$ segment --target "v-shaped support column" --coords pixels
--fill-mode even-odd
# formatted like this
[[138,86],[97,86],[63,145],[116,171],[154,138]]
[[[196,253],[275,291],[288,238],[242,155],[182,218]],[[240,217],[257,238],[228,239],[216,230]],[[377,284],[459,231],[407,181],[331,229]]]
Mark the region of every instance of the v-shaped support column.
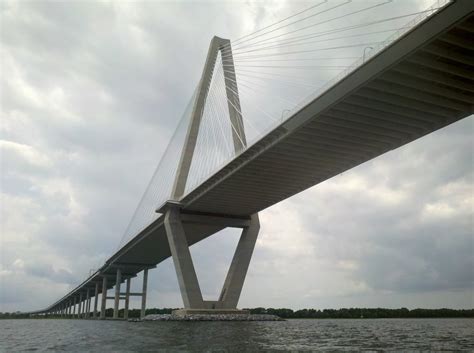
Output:
[[251,217],[249,226],[243,229],[239,242],[236,249],[222,289],[219,299],[223,304],[223,307],[236,308],[243,286],[253,252],[256,242],[260,227],[258,214],[251,215]]
[[189,249],[183,225],[181,221],[180,212],[178,208],[173,207],[167,211],[164,222],[167,236],[176,272],[183,301],[185,308],[204,308],[203,303],[203,299]]
[[[206,309],[235,310],[239,299],[252,255],[256,242],[259,230],[259,221],[257,213],[253,215],[248,219],[238,219],[214,216],[182,214],[180,208],[174,204],[168,204],[164,222],[167,236],[176,272],[181,293],[185,309]],[[184,221],[191,223],[227,224],[230,226],[244,228],[234,255],[219,298],[217,301],[205,301],[203,299],[193,262],[191,256],[183,224]]]

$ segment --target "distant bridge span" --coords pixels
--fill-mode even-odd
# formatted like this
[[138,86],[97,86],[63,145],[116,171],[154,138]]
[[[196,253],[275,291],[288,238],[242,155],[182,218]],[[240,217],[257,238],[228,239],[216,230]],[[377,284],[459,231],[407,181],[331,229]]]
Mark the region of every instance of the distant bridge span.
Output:
[[[146,302],[146,285],[148,270],[172,255],[175,265],[185,308],[189,310],[235,310],[258,233],[258,212],[345,171],[468,116],[473,113],[474,91],[474,45],[472,40],[474,31],[474,2],[470,0],[458,0],[451,3],[421,23],[307,104],[257,142],[246,149],[235,141],[237,156],[196,188],[157,207],[162,215],[112,255],[101,268],[57,302],[35,314],[56,313],[73,315],[71,308],[82,301],[86,304],[77,310],[98,317],[98,295],[115,286],[114,318],[118,317],[119,300],[125,299],[127,309],[130,292],[130,279],[145,269],[144,288],[141,294],[143,316]],[[188,247],[227,227],[244,228],[219,300],[203,301]],[[212,44],[208,58],[220,50],[231,50],[217,38]],[[102,297],[101,318],[105,317],[106,293]],[[127,292],[121,293],[120,284],[127,280]],[[238,96],[229,95],[232,101],[238,105]],[[239,116],[234,112],[234,118],[239,127]],[[94,308],[91,308],[91,297],[95,297]],[[202,81],[208,76],[205,68]]]

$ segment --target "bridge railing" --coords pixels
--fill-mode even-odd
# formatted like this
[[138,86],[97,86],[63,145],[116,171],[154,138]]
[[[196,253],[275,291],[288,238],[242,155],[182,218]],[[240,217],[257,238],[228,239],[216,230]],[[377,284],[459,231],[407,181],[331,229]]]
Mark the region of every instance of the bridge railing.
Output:
[[396,31],[385,40],[371,48],[371,50],[366,53],[364,49],[364,54],[346,69],[337,75],[313,93],[302,100],[300,104],[290,111],[286,120],[309,103],[321,95],[353,72],[390,45],[410,31],[420,23],[427,19],[454,1],[452,0],[436,0],[433,4],[423,11],[417,16],[411,20],[402,28]]

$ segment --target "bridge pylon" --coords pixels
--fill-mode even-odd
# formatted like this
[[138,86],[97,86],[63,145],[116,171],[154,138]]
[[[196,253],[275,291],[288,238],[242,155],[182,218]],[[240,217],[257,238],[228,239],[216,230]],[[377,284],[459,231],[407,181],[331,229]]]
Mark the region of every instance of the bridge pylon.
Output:
[[[230,40],[215,36],[211,41],[202,75],[199,83],[183,148],[179,162],[172,192],[172,199],[164,203],[157,211],[165,215],[164,222],[167,237],[175,268],[184,305],[184,309],[175,313],[183,315],[189,313],[246,313],[236,309],[255,245],[260,227],[258,214],[254,214],[247,217],[228,215],[195,213],[184,210],[182,205],[179,201],[184,193],[198,136],[199,129],[208,93],[218,54],[221,53],[222,63],[225,67],[224,74],[225,87],[235,155],[246,149],[246,139],[241,111],[237,82]],[[189,249],[188,240],[185,230],[184,223],[188,227],[205,227],[203,231],[209,233],[209,229],[217,228],[234,227],[242,228],[242,233],[225,280],[218,300],[212,301],[204,300]]]
[[[165,213],[164,225],[184,305],[184,309],[175,312],[182,315],[193,313],[246,313],[245,311],[237,310],[237,306],[256,242],[260,227],[258,213],[247,217],[231,217],[222,215],[188,212],[182,209],[180,202],[168,201],[158,211]],[[205,231],[214,227],[221,229],[225,227],[241,228],[242,232],[218,300],[204,300],[202,294],[190,252],[185,229],[185,226],[201,228]]]
[[225,88],[235,154],[237,154],[246,148],[246,140],[243,121],[242,119],[240,101],[230,40],[221,38],[215,36],[211,41],[203,71],[198,85],[195,99],[193,103],[190,122],[186,134],[184,145],[181,154],[171,195],[172,200],[178,200],[183,196],[185,189],[198,137],[199,129],[201,122],[218,54],[220,51],[222,60],[222,64],[225,68],[224,73]]

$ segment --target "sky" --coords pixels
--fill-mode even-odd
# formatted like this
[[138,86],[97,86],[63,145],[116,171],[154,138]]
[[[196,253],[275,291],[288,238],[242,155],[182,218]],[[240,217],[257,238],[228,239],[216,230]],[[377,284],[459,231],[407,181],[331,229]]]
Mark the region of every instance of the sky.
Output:
[[[211,37],[237,38],[309,6],[315,2],[111,2],[19,2],[1,1],[0,6],[1,61],[0,65],[1,97],[0,156],[1,160],[0,311],[33,310],[46,307],[82,281],[88,273],[116,250],[134,210],[166,147],[199,79]],[[302,192],[260,213],[261,229],[238,307],[340,308],[345,307],[474,308],[474,237],[473,233],[474,120],[471,116]],[[204,297],[210,300],[217,297],[239,237],[235,230],[226,230],[195,245],[191,249]],[[181,307],[182,303],[172,261],[168,259],[149,273],[148,307]],[[399,11],[425,7],[428,2],[398,1]],[[132,281],[132,287],[139,289],[142,281],[140,277]],[[139,302],[133,299],[131,307],[139,307]]]

